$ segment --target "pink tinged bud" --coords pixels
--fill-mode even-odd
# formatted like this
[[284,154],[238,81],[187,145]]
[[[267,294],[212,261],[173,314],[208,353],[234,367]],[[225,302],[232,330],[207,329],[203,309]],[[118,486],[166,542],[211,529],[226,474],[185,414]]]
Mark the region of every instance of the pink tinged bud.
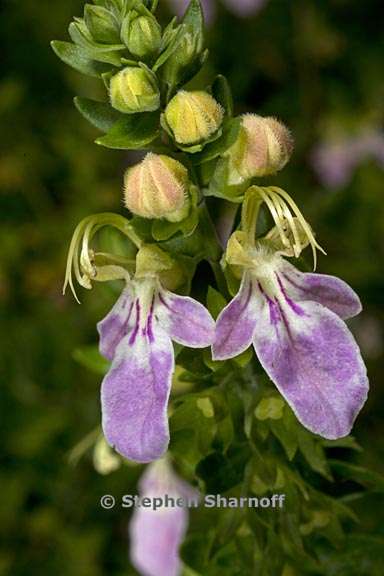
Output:
[[252,114],[245,114],[242,120],[242,130],[238,139],[229,152],[233,172],[237,173],[237,180],[244,180],[273,174],[282,169],[289,160],[293,150],[293,139],[287,127],[277,120],[271,117],[264,117]]
[[189,92],[182,90],[177,93],[169,103],[165,111],[165,120],[177,143],[185,145],[190,145],[205,141],[215,134],[221,126],[223,119],[224,113],[223,109],[210,94],[202,91]]
[[188,214],[190,205],[189,194],[189,178],[187,169],[179,162],[167,156],[149,153],[142,162],[127,170],[124,181],[125,205],[132,213],[144,218],[159,219],[164,218],[172,222],[182,221]]

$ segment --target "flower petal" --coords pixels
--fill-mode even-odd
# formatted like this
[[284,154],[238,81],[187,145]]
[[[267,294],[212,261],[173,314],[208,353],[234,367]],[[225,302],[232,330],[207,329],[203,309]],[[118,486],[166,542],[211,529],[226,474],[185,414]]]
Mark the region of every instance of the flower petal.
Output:
[[215,322],[205,307],[194,299],[177,295],[165,290],[161,290],[159,294],[159,299],[162,306],[155,311],[161,316],[160,322],[166,322],[168,331],[171,338],[178,343],[193,348],[203,348],[211,345],[214,340],[215,334]]
[[130,555],[132,563],[138,571],[146,576],[179,576],[181,572],[181,562],[179,556],[179,548],[185,536],[188,520],[188,511],[184,508],[175,508],[153,510],[146,508],[140,508],[135,511],[130,524],[130,538],[131,544]]
[[122,339],[131,329],[131,321],[133,309],[133,299],[131,290],[128,286],[123,291],[119,298],[111,310],[105,318],[96,325],[100,336],[100,341],[99,348],[102,355],[109,360],[113,360],[116,349]]
[[103,381],[101,396],[103,417],[102,423],[105,436],[110,445],[126,458],[139,462],[149,462],[158,458],[166,451],[169,441],[169,433],[167,415],[167,407],[174,367],[173,347],[169,336],[155,324],[151,328],[149,335],[139,333],[124,337],[117,349],[111,369]]
[[254,289],[252,280],[248,274],[244,274],[240,289],[238,293],[232,301],[226,306],[217,319],[216,328],[216,338],[212,348],[213,360],[222,360],[234,357],[245,351],[251,345],[254,332],[256,326],[258,303],[254,296]]
[[[129,529],[130,535],[130,554],[132,562],[139,572],[148,576],[178,576],[181,572],[181,564],[179,556],[179,548],[184,538],[188,523],[188,507],[173,507],[164,505],[154,510],[143,507],[136,508],[132,516]],[[148,466],[140,480],[139,487],[141,497],[150,497],[152,501],[156,498],[169,498],[198,501],[200,495],[194,488],[176,475],[166,459],[161,459]]]
[[311,273],[303,273],[296,269],[293,265],[285,260],[280,274],[288,293],[294,301],[300,302],[309,300],[319,303],[331,310],[339,316],[344,319],[350,318],[357,315],[361,312],[362,308],[360,300],[358,296],[349,285],[340,279],[334,276]]
[[357,345],[347,327],[336,314],[315,302],[301,302],[299,307],[288,300],[279,304],[276,300],[271,300],[261,290],[260,297],[263,301],[254,337],[254,347],[263,367],[293,410],[301,423],[311,431],[329,439],[334,439],[346,436],[350,431],[356,417],[367,397],[368,385],[366,370]]

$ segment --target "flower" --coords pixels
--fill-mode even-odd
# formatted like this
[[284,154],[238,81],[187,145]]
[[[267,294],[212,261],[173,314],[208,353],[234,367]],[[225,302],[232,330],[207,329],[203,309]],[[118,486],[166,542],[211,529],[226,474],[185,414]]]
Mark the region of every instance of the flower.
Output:
[[223,120],[224,110],[211,95],[203,91],[197,91],[189,92],[181,89],[172,99],[167,106],[164,115],[164,121],[178,144],[189,145],[195,144],[206,140],[219,130]]
[[[223,0],[226,7],[239,17],[246,17],[256,13],[263,7],[267,0]],[[202,0],[202,4],[205,18],[208,24],[210,24],[214,21],[216,14],[216,4],[215,0]],[[189,4],[189,0],[169,0],[169,2],[172,6],[173,10],[180,16]]]
[[284,250],[277,250],[271,239],[277,234],[273,231],[267,238],[248,245],[239,234],[230,240],[229,255],[231,260],[232,244],[236,246],[236,263],[242,262],[243,274],[239,292],[221,313],[217,321],[215,342],[213,346],[213,359],[220,360],[234,357],[246,350],[252,342],[261,365],[293,410],[300,422],[311,431],[329,439],[336,439],[348,434],[367,397],[368,385],[366,370],[357,345],[343,320],[361,313],[361,304],[359,298],[347,284],[336,277],[299,271],[282,256],[292,254]]
[[351,179],[354,171],[361,162],[370,157],[376,160],[383,169],[384,167],[384,134],[377,130],[371,130],[360,133],[354,137],[346,137],[333,141],[325,141],[319,144],[313,151],[311,157],[312,166],[316,172],[321,183],[326,187],[333,189],[341,188],[347,185]]
[[132,213],[145,218],[164,218],[173,222],[180,221],[188,215],[190,204],[188,193],[190,183],[187,169],[179,162],[167,156],[150,153],[140,163],[127,170],[124,179],[125,205]]
[[[114,280],[125,280],[125,287],[113,308],[97,326],[100,336],[100,353],[112,363],[102,383],[101,395],[103,432],[107,442],[123,456],[131,460],[144,463],[160,458],[168,448],[169,438],[167,408],[173,374],[175,367],[172,341],[193,348],[209,347],[214,342],[215,328],[214,320],[204,306],[190,297],[177,295],[170,291],[184,282],[182,269],[172,257],[155,245],[144,245],[129,221],[120,215],[105,213],[85,218],[78,225],[74,233],[69,250],[63,293],[69,285],[77,299],[73,281],[73,275],[83,288],[92,289],[92,282],[104,282]],[[110,226],[125,235],[138,249],[135,260],[93,250],[90,245],[98,231],[105,226]],[[130,271],[133,266],[136,270],[132,279]]]
[[141,274],[137,272],[135,278],[129,281],[115,305],[105,319],[98,324],[100,339],[100,350],[103,356],[112,361],[112,365],[102,384],[101,400],[102,404],[102,425],[107,442],[126,458],[139,462],[149,462],[162,456],[167,449],[169,441],[167,410],[173,372],[175,367],[172,341],[193,348],[203,348],[211,345],[214,339],[214,321],[204,306],[191,298],[177,295],[165,289],[156,275],[146,272]]
[[[141,507],[136,508],[129,525],[130,543],[130,555],[132,563],[139,572],[145,576],[180,576],[182,569],[179,553],[179,548],[186,534],[188,523],[188,510],[186,506],[181,507],[177,506],[172,507],[163,505],[155,510],[153,508]],[[182,498],[186,501],[198,500],[197,491],[175,474],[167,460],[163,459],[149,465],[141,479],[139,486],[141,497],[156,498]]]

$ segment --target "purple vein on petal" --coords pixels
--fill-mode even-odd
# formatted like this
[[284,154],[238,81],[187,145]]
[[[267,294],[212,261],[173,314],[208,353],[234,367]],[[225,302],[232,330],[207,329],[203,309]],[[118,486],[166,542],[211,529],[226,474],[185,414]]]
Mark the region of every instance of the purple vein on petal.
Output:
[[147,335],[149,340],[149,342],[154,343],[153,325],[154,303],[155,305],[155,296],[153,296],[153,297],[149,314],[147,319],[147,323],[145,328],[143,330],[143,336]]
[[129,340],[129,345],[132,346],[135,342],[139,330],[140,322],[140,316],[141,312],[140,303],[138,299],[136,301],[136,320],[135,327]]
[[278,299],[271,299],[265,292],[259,281],[258,286],[261,293],[264,298],[268,304],[270,316],[270,323],[274,326],[275,332],[277,337],[279,337],[279,332],[277,328],[281,320],[285,327],[287,334],[291,341],[293,341],[291,330],[288,320],[282,308]]
[[275,273],[280,289],[287,303],[291,308],[296,315],[301,316],[305,315],[305,314],[302,308],[295,303],[288,295],[279,275]]

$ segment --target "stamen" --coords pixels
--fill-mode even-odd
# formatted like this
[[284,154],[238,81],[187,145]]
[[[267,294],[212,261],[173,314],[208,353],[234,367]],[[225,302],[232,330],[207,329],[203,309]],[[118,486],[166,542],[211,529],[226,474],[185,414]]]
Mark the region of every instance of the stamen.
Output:
[[[108,225],[117,229],[130,239],[139,249],[143,242],[135,233],[128,220],[118,215],[107,213],[91,216],[82,220],[76,228],[72,238],[68,254],[63,292],[64,295],[68,284],[77,302],[80,303],[75,290],[72,276],[73,272],[77,281],[83,288],[92,289],[92,280],[98,281],[102,281],[110,279],[125,279],[129,278],[129,273],[125,268],[117,266],[110,266],[107,264],[116,264],[116,261],[119,257],[105,253],[99,253],[98,256],[102,255],[103,259],[103,266],[96,265],[96,256],[94,252],[89,246],[94,237],[101,228]],[[121,258],[119,264],[127,265],[128,261],[124,262],[125,258]]]
[[282,218],[287,221],[287,224],[292,233],[294,239],[293,248],[295,257],[298,258],[300,255],[303,248],[301,243],[300,236],[297,229],[294,219],[287,205],[276,193],[272,192],[270,195],[274,202],[280,206],[282,211]]
[[[326,253],[316,240],[310,226],[305,219],[300,210],[289,194],[288,194],[283,190],[279,188],[275,187],[270,187],[267,191],[271,191],[281,197],[292,210],[302,227],[306,235],[311,246],[313,255],[314,263],[314,270],[316,269],[317,261],[317,254],[316,250],[320,251],[326,255]],[[293,228],[292,231],[293,234]]]
[[274,204],[270,197],[265,193],[263,189],[259,189],[260,191],[260,195],[268,207],[278,230],[282,241],[285,246],[290,247],[291,245],[289,240],[282,225],[282,220],[279,216]]

